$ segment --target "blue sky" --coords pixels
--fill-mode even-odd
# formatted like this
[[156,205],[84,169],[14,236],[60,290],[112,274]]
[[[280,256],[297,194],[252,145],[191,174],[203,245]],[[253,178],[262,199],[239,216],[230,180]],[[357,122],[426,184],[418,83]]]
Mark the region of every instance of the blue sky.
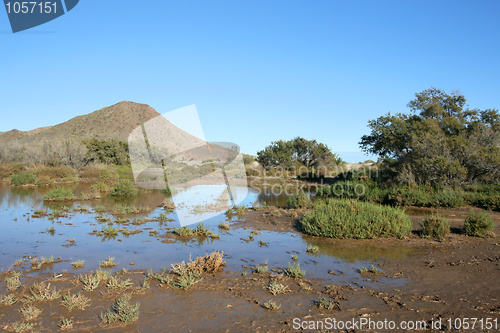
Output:
[[368,133],[367,121],[389,112],[403,112],[415,93],[434,86],[447,91],[460,90],[473,108],[500,108],[500,1],[220,1],[82,0],[73,10],[58,19],[24,32],[12,34],[5,11],[0,8],[0,132],[14,129],[27,130],[63,122],[71,118],[126,100],[148,104],[161,113],[192,104],[196,104],[207,140],[239,143],[244,153],[254,154],[272,141],[300,136],[326,143],[347,160],[355,162],[369,158],[360,153],[358,145],[361,136]]

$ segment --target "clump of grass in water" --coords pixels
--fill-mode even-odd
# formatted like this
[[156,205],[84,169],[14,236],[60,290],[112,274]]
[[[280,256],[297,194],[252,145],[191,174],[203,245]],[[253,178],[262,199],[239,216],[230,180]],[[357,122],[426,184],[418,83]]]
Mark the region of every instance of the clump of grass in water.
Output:
[[61,187],[56,187],[48,192],[43,197],[44,201],[70,201],[76,199],[75,195],[72,191],[72,190]]
[[490,216],[485,213],[481,211],[469,211],[465,220],[463,232],[465,235],[479,237],[485,237],[492,233],[494,226],[493,220]]
[[42,310],[33,306],[29,304],[26,304],[19,310],[26,321],[31,321],[37,318],[42,312]]
[[300,270],[300,265],[298,262],[294,264],[288,263],[288,269],[285,270],[285,275],[290,277],[293,278],[301,278],[305,276],[306,271],[301,269]]
[[29,290],[29,294],[25,297],[30,301],[48,301],[56,299],[60,297],[61,296],[59,292],[57,291],[55,287],[51,289],[50,283],[46,284],[42,282],[38,283],[36,283],[31,286]]
[[80,276],[80,280],[83,284],[84,285],[83,290],[86,291],[92,291],[96,289],[101,281],[106,281],[112,276],[109,272],[101,270],[98,270],[94,273],[90,273],[83,275]]
[[450,231],[449,223],[447,219],[441,216],[436,214],[437,215],[426,216],[420,225],[422,229],[421,233],[422,237],[432,237],[440,241],[444,240]]
[[76,261],[71,263],[71,264],[74,269],[78,269],[83,267],[84,266],[84,262],[86,261],[83,260],[80,260]]
[[316,305],[320,308],[332,310],[340,310],[340,304],[337,302],[330,300],[325,299],[327,298],[322,297],[317,303],[316,301]]
[[124,296],[117,300],[107,312],[101,314],[101,318],[102,322],[107,324],[115,322],[124,322],[128,323],[137,321],[139,316],[139,311],[140,303],[136,303],[134,306],[130,304],[131,295],[129,294]]
[[299,281],[299,285],[303,290],[310,291],[313,289],[310,285],[306,283],[301,281],[300,283]]
[[401,238],[406,236],[412,231],[412,222],[402,209],[394,208],[355,200],[327,198],[326,200],[316,202],[311,210],[307,212],[301,220],[301,228],[305,233],[317,236],[336,238],[359,238],[357,239],[384,237],[396,237]]
[[230,230],[230,226],[229,222],[221,222],[220,224],[219,222],[218,228],[224,230]]
[[126,289],[132,287],[133,284],[131,279],[129,278],[125,280],[121,280],[113,276],[111,276],[108,280],[106,286],[108,288],[114,290],[116,289],[121,290]]
[[288,287],[282,284],[277,282],[278,281],[272,281],[267,288],[272,295],[276,295],[278,294],[285,293],[289,290]]
[[193,237],[198,236],[205,237],[220,238],[220,236],[207,229],[203,224],[204,223],[199,223],[196,229],[192,229],[186,226],[178,228],[174,228],[172,232],[173,233],[179,236],[184,237]]
[[115,258],[113,257],[107,257],[107,259],[99,262],[99,266],[103,268],[113,267],[118,265],[119,264],[114,262]]
[[255,273],[260,274],[264,274],[268,272],[268,268],[267,264],[260,264],[256,266],[255,265],[254,271]]
[[56,230],[54,226],[50,226],[52,227],[46,229],[47,233],[52,234],[50,235],[54,235]]
[[8,291],[14,290],[20,287],[21,285],[20,277],[22,273],[19,271],[12,271],[12,276],[8,277],[5,278],[6,286]]
[[293,261],[297,261],[298,260],[298,256],[294,254],[294,255],[291,256],[291,260]]
[[67,318],[63,318],[58,326],[59,326],[60,330],[69,330],[73,329],[74,325],[74,321],[71,319]]
[[4,328],[5,329],[11,329],[15,332],[22,332],[33,331],[34,327],[35,324],[25,321],[18,321],[20,322],[15,322],[11,324],[7,324]]
[[83,310],[87,307],[90,306],[90,299],[86,297],[80,293],[76,294],[67,294],[62,296],[62,298],[61,305],[67,309],[68,311],[72,311],[74,309],[78,309]]
[[315,245],[307,245],[306,250],[306,252],[313,253],[317,253],[319,251],[319,247]]
[[265,302],[263,306],[264,306],[265,309],[270,310],[272,311],[277,310],[281,308],[281,304],[279,304],[272,300],[269,300]]
[[18,300],[18,298],[13,294],[7,294],[9,295],[4,295],[0,296],[0,304],[5,305],[11,305],[15,304]]
[[114,196],[127,197],[132,197],[136,195],[137,193],[137,189],[132,181],[128,180],[122,180],[110,191],[110,195]]
[[258,245],[261,246],[268,246],[269,243],[264,241],[265,240],[259,240]]
[[373,274],[377,274],[382,273],[382,270],[381,270],[377,268],[373,265],[371,265],[368,271]]

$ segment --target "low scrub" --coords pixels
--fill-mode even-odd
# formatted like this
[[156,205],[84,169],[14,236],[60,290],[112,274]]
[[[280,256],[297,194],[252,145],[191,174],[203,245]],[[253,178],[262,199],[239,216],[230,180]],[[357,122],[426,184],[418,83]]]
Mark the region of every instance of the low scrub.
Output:
[[132,181],[128,180],[122,180],[111,190],[110,194],[113,196],[129,196],[127,197],[135,196],[137,193],[137,189]]
[[72,190],[61,187],[57,187],[47,192],[44,196],[44,201],[68,201],[76,199],[75,195],[72,191]]
[[139,308],[141,304],[137,303],[134,305],[130,304],[131,295],[125,295],[116,301],[111,308],[106,312],[101,315],[102,322],[107,324],[115,322],[134,322],[138,320],[139,314]]
[[485,213],[481,211],[470,211],[467,216],[465,220],[464,229],[464,234],[471,236],[480,237],[485,237],[489,235],[493,231],[494,225],[493,221],[491,217]]
[[12,176],[11,179],[11,185],[16,186],[18,186],[31,185],[36,183],[37,177],[32,173],[20,173],[22,174],[17,174]]
[[289,197],[287,201],[287,207],[293,209],[305,208],[310,207],[312,203],[308,196],[305,193],[301,192],[299,194]]
[[441,216],[436,214],[436,215],[427,216],[420,224],[422,229],[421,234],[424,237],[431,237],[440,240],[444,240],[450,231],[449,223],[447,219]]
[[412,222],[402,209],[383,206],[370,203],[346,199],[329,199],[317,202],[310,211],[305,214],[301,221],[301,227],[304,232],[311,235],[335,238],[354,238],[361,239],[365,238],[392,237],[392,236],[400,238],[404,237],[410,233],[412,228]]

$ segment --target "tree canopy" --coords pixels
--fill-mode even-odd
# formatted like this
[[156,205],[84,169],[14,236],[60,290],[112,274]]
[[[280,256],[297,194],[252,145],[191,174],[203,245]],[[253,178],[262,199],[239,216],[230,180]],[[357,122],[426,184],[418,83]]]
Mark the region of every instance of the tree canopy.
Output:
[[331,152],[330,148],[326,145],[315,140],[307,140],[297,136],[295,139],[287,141],[281,140],[273,142],[263,150],[257,153],[257,160],[264,168],[269,169],[275,167],[281,167],[287,169],[300,166],[304,166],[308,169],[322,167],[328,167],[342,163],[342,161],[338,155]]
[[395,165],[400,180],[422,183],[459,184],[477,182],[493,183],[500,181],[500,117],[498,111],[493,109],[482,110],[466,108],[466,98],[458,92],[448,94],[436,88],[431,88],[415,94],[416,98],[408,103],[411,113],[407,114],[399,113],[394,115],[388,114],[368,122],[371,133],[361,138],[360,145],[365,152],[374,153]]

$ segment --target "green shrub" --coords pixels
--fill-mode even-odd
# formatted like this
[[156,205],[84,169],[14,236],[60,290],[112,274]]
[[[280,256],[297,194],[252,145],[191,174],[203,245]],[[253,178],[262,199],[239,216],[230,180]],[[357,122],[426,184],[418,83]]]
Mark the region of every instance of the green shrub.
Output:
[[422,230],[421,235],[424,237],[432,237],[442,241],[449,233],[450,231],[449,223],[447,219],[441,216],[436,214],[436,215],[427,216],[420,224]]
[[302,208],[306,208],[310,206],[311,205],[311,201],[308,196],[305,193],[301,192],[299,194],[289,197],[287,201],[287,207],[293,209]]
[[400,238],[406,236],[411,232],[412,226],[411,220],[401,209],[382,206],[375,204],[346,199],[332,199],[330,198],[325,201],[319,202],[313,206],[312,210],[306,213],[301,221],[301,227],[304,232],[311,235],[335,238],[371,238],[395,236]]
[[477,207],[482,208],[487,210],[500,211],[500,195],[498,195],[479,193],[474,196],[472,204]]
[[493,231],[494,224],[492,218],[485,213],[481,211],[470,211],[467,216],[465,220],[464,229],[464,233],[470,236],[483,237],[487,236],[489,232]]
[[44,196],[44,200],[47,201],[66,201],[75,199],[75,196],[72,190],[61,187],[57,187],[47,192]]
[[20,173],[22,174],[17,174],[12,176],[11,179],[11,185],[17,186],[21,186],[31,184],[35,184],[36,180],[36,176],[32,173]]
[[110,194],[113,196],[135,196],[137,193],[137,189],[132,181],[128,180],[122,180],[111,190]]
[[98,177],[98,178],[103,179],[118,179],[119,177],[118,173],[115,172],[111,170],[107,169],[102,169],[99,174]]

